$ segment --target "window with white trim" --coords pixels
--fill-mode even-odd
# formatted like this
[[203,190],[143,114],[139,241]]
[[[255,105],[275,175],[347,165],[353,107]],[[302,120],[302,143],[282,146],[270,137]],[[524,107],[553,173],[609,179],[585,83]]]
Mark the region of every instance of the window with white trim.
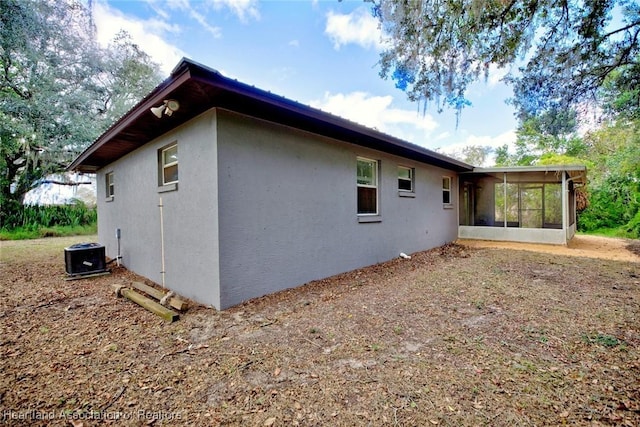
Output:
[[398,166],[398,191],[414,192],[414,169],[402,166]]
[[448,176],[443,176],[442,179],[442,193],[443,203],[445,206],[449,206],[452,204],[451,191],[452,178]]
[[179,182],[178,181],[178,146],[177,143],[161,149],[160,155],[161,177],[160,181],[161,185],[165,185]]
[[357,211],[358,215],[378,215],[378,161],[370,159],[358,157],[357,160]]
[[105,177],[106,193],[106,197],[108,198],[113,197],[115,192],[114,179],[114,173],[112,172],[108,172],[110,173],[106,173]]

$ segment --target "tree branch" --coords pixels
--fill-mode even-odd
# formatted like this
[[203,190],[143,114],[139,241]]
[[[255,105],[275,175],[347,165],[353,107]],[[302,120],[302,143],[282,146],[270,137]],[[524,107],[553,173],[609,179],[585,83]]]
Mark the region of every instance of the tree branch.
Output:
[[88,185],[93,183],[91,181],[87,182],[70,182],[62,181],[51,179],[46,179],[41,181],[40,180],[40,184],[53,184],[67,186],[77,186],[86,184]]
[[9,76],[10,72],[10,68],[12,64],[11,58],[7,55],[5,56],[3,61],[4,69],[4,81],[6,82],[6,86],[22,99],[26,100],[31,99],[32,95],[29,91],[24,92],[20,90],[16,84],[11,80]]
[[636,22],[630,24],[626,26],[615,30],[603,35],[603,38],[607,38],[613,35],[627,30],[640,25],[640,21],[636,21]]

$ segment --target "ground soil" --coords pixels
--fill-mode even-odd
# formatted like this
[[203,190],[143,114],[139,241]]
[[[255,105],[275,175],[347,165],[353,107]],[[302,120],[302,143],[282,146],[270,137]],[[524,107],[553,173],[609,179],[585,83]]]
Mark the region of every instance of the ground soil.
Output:
[[636,240],[612,238],[586,235],[576,235],[566,246],[560,245],[530,244],[531,243],[508,242],[473,240],[466,240],[460,239],[457,243],[471,247],[482,248],[499,248],[513,250],[522,250],[560,255],[594,258],[633,262],[640,262],[640,241]]
[[[109,276],[65,282],[63,248],[78,240],[65,238],[20,242],[0,242],[0,425],[175,425],[322,426],[385,425],[396,426],[640,425],[640,257],[630,253],[636,242],[599,240],[598,249],[512,246],[500,248],[469,242],[454,244],[344,274],[248,302],[221,312],[193,305],[177,322],[168,323],[133,303],[115,296],[110,286],[142,279],[123,268],[115,268]],[[616,246],[624,258],[613,257],[611,243]]]

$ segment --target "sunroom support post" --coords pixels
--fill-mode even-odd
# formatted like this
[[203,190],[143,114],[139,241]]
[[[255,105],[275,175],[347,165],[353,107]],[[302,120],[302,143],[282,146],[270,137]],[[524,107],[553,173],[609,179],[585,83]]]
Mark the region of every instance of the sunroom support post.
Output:
[[503,171],[503,190],[504,210],[504,217],[503,215],[504,221],[504,228],[507,228],[508,219],[507,218],[508,207],[507,204],[507,173]]

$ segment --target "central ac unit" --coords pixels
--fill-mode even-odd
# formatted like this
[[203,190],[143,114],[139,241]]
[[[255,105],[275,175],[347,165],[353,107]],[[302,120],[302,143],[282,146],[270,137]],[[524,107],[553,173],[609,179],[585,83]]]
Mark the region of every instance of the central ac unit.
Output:
[[79,243],[65,248],[65,267],[68,275],[80,275],[106,272],[105,247],[97,243]]

